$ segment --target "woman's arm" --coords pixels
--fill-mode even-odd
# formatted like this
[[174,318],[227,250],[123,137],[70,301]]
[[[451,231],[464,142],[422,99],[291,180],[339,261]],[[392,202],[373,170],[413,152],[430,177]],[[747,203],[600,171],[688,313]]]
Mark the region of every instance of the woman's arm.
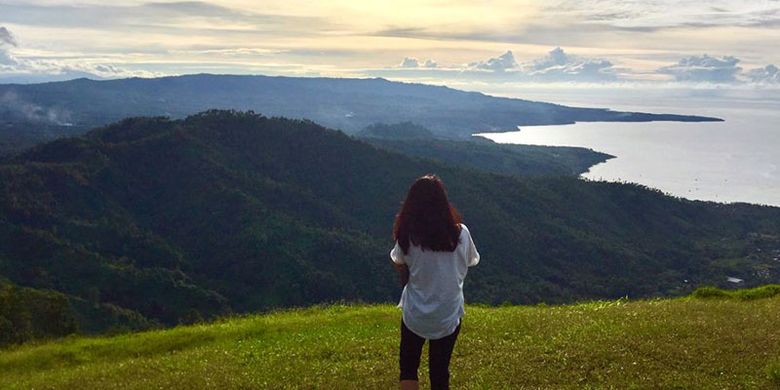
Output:
[[407,283],[409,279],[409,270],[407,265],[404,259],[404,254],[401,248],[397,241],[390,253],[390,256],[392,263],[396,270],[399,274],[401,287],[404,287]]
[[409,270],[407,265],[405,264],[398,264],[394,262],[393,263],[393,264],[396,270],[399,274],[400,284],[403,287],[408,283],[409,279]]

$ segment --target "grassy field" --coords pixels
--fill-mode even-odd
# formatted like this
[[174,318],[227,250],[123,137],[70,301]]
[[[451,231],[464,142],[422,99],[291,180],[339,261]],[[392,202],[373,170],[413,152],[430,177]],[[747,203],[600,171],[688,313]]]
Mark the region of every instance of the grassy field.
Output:
[[[618,388],[763,389],[780,388],[780,304],[779,287],[772,289],[725,295],[712,290],[694,297],[668,300],[608,301],[559,306],[468,307],[453,358],[451,384],[456,388]],[[129,388],[140,389],[163,388],[395,388],[397,381],[397,351],[400,311],[390,305],[335,305],[224,320],[216,323],[110,337],[85,338],[77,337],[36,345],[24,345],[0,351],[0,388]],[[427,387],[427,367],[424,362],[420,372],[423,387]]]

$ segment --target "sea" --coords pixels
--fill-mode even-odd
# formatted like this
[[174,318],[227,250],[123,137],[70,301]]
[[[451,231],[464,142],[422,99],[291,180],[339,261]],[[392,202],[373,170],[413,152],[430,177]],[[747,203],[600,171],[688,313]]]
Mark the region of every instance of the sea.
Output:
[[505,90],[492,94],[585,107],[601,107],[615,110],[712,116],[725,119],[721,122],[686,123],[682,122],[583,122],[565,125],[519,127],[518,131],[478,134],[499,143],[585,147],[617,156],[609,161],[594,166],[582,175],[582,179],[639,183],[671,195],[691,199],[728,203],[739,202],[780,206],[780,89],[749,87],[738,88],[643,89],[635,88],[600,88],[568,90],[564,88]]

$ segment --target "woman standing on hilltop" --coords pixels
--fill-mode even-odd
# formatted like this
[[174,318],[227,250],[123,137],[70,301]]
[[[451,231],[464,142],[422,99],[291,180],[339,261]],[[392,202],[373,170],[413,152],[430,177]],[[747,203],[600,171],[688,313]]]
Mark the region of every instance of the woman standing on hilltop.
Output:
[[460,328],[461,319],[464,313],[464,300],[462,288],[468,268],[477,264],[480,258],[466,225],[461,224],[458,211],[449,203],[442,180],[434,175],[427,175],[415,180],[395,220],[393,233],[396,243],[389,255],[400,276],[404,287],[399,305],[402,309],[400,353],[400,389],[418,389],[418,369],[424,341],[429,339],[429,375],[432,389],[449,389],[449,363]]

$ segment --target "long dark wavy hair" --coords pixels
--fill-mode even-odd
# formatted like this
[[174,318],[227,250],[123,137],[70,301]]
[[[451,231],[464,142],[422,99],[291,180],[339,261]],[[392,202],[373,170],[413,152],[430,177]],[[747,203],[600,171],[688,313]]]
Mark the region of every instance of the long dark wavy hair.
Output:
[[393,236],[406,255],[411,244],[434,251],[454,251],[458,244],[461,230],[461,216],[449,200],[442,180],[435,175],[429,174],[417,179],[411,187],[395,219],[393,231]]

